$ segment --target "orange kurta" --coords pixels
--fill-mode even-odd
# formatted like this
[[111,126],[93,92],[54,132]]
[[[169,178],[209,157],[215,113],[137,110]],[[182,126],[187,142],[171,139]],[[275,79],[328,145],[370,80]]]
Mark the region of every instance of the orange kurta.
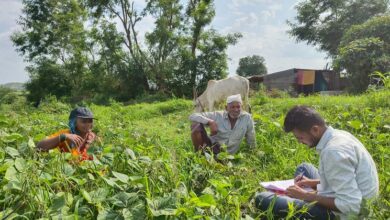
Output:
[[[87,148],[83,147],[79,148],[75,147],[72,148],[72,144],[70,140],[66,140],[59,143],[58,148],[61,152],[70,152],[71,154],[75,156],[79,156],[81,160],[92,160],[93,158],[92,156],[87,154]],[[48,137],[49,138],[57,137],[62,134],[71,134],[70,130],[68,129],[63,129],[65,130],[61,130],[53,134]]]

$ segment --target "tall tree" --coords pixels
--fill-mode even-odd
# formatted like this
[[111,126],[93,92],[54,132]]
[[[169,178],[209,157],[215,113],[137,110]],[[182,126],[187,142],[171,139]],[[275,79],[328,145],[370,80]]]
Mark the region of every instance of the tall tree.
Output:
[[298,41],[304,41],[310,44],[317,46],[322,50],[326,52],[333,58],[336,54],[343,34],[353,25],[359,24],[363,23],[375,15],[383,13],[387,11],[389,7],[389,0],[305,0],[296,5],[297,15],[294,21],[287,21],[291,29],[289,32]]
[[149,91],[150,88],[149,81],[147,74],[147,68],[152,68],[152,62],[148,59],[148,55],[143,49],[137,32],[136,27],[146,14],[146,12],[137,10],[134,5],[134,1],[130,0],[86,0],[90,13],[95,21],[96,22],[103,19],[110,20],[117,18],[124,31],[124,39],[123,44],[127,49],[129,53],[131,58],[136,66],[139,75],[142,80],[141,84],[143,85],[145,91]]
[[151,32],[145,34],[146,42],[148,48],[150,63],[150,79],[155,82],[160,91],[168,91],[167,81],[173,77],[173,73],[172,69],[176,67],[176,61],[174,57],[175,53],[177,53],[182,32],[183,25],[182,21],[183,17],[181,13],[182,7],[179,0],[149,0],[145,9],[155,20],[155,29]]
[[249,56],[242,58],[240,58],[239,63],[239,65],[236,71],[238,75],[246,77],[247,76],[258,75],[262,75],[267,74],[267,69],[265,65],[265,60],[262,56],[256,55],[252,55],[254,56]]
[[[84,27],[86,20],[86,12],[83,6],[77,1],[43,0],[24,0],[23,14],[19,19],[19,23],[23,30],[13,34],[12,39],[19,53],[28,61],[33,64],[28,68],[31,80],[30,83],[35,85],[37,83],[42,87],[40,95],[34,95],[35,98],[42,97],[48,94],[56,95],[58,97],[66,95],[79,93],[84,86],[87,75],[87,60],[86,31]],[[58,89],[50,90],[51,86],[44,83],[56,83],[49,80],[53,77],[50,75],[58,72],[53,70],[58,68],[59,65],[66,70],[58,74],[60,82],[66,82],[67,89]],[[31,91],[36,94],[38,91]],[[48,71],[53,73],[48,75]],[[34,102],[40,100],[30,100]],[[27,86],[27,89],[32,87]]]
[[352,26],[343,37],[341,42],[335,62],[335,68],[340,71],[345,70],[351,81],[353,91],[361,92],[366,90],[370,80],[370,76],[373,72],[378,71],[385,73],[390,71],[390,15],[381,16],[375,17],[360,25]]
[[191,57],[192,59],[190,72],[191,79],[191,83],[195,89],[197,85],[197,68],[196,53],[202,32],[207,25],[210,24],[215,15],[215,11],[213,3],[213,0],[189,0],[188,6],[186,10],[186,14],[187,14],[191,29],[191,38],[190,42],[191,46]]
[[[148,0],[144,8],[135,5],[135,0],[85,0],[81,1],[69,0],[24,0],[23,16],[20,20],[22,31],[14,34],[13,39],[17,49],[32,64],[28,69],[31,75],[31,85],[27,87],[32,91],[30,97],[36,101],[48,94],[56,95],[58,97],[67,96],[76,101],[85,99],[102,100],[106,101],[110,98],[122,101],[135,97],[145,92],[156,90],[178,96],[188,96],[191,92],[190,88],[203,84],[210,79],[217,79],[227,76],[227,59],[226,48],[237,41],[239,35],[220,35],[215,30],[207,29],[215,14],[213,0],[190,0],[184,9],[182,1],[176,0]],[[155,23],[154,29],[146,34],[144,38],[139,37],[138,25],[146,16],[152,17]],[[54,87],[44,85],[53,80],[57,80]]]

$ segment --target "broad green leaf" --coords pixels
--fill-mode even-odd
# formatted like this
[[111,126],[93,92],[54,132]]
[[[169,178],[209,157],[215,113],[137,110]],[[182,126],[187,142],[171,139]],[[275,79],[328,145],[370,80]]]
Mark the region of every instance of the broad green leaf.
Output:
[[55,212],[60,210],[61,209],[66,205],[65,196],[64,192],[59,192],[61,193],[56,194],[54,198],[52,200],[52,204],[50,208],[50,209]]
[[115,180],[117,179],[113,178],[109,178],[109,179],[102,177],[107,184],[112,187],[116,187],[122,190],[123,188],[116,183]]
[[154,216],[162,216],[175,215],[176,211],[176,201],[175,197],[161,197],[150,200],[152,199],[147,199],[147,201],[149,208],[153,215]]
[[119,180],[124,183],[127,183],[129,179],[129,177],[125,174],[120,173],[118,172],[112,171],[112,174]]
[[35,149],[36,147],[33,139],[31,138],[29,138],[28,145],[29,148],[31,149]]
[[27,162],[22,158],[16,158],[15,160],[15,164],[14,164],[16,168],[19,172],[23,172],[26,168],[27,166]]
[[90,195],[93,202],[96,203],[102,202],[106,200],[109,193],[109,190],[106,188],[97,188],[99,189],[90,192]]
[[95,177],[90,173],[87,174],[89,179],[91,180],[95,180]]
[[130,156],[131,159],[136,160],[137,159],[135,155],[134,151],[128,148],[126,148],[125,153]]
[[69,164],[68,163],[64,163],[63,166],[63,173],[67,176],[72,176],[75,171],[73,167]]
[[117,194],[109,199],[109,200],[113,205],[124,208],[125,207],[127,207],[130,199],[134,199],[136,200],[138,199],[138,195],[135,193],[129,193],[121,192]]
[[363,123],[361,121],[357,120],[352,120],[354,121],[349,121],[347,122],[349,126],[357,130],[362,128],[363,127]]
[[10,134],[2,138],[2,141],[6,143],[9,143],[22,140],[23,138],[23,136],[17,133],[14,133]]
[[121,220],[123,219],[120,213],[117,212],[113,210],[103,210],[101,211],[100,211],[97,217],[97,220]]
[[15,179],[16,180],[12,180],[7,183],[3,188],[3,190],[16,190],[21,191],[22,189],[22,185],[19,180]]
[[5,177],[5,179],[10,181],[13,180],[17,180],[17,177],[18,173],[14,166],[9,166],[7,170],[4,177]]
[[49,173],[43,172],[42,171],[39,177],[41,180],[48,181],[52,180],[52,177]]
[[199,197],[195,197],[190,200],[193,203],[197,206],[200,207],[206,207],[215,206],[216,204],[216,203],[212,195],[208,194],[206,194]]
[[225,180],[222,180],[212,179],[208,181],[215,187],[218,188],[224,188],[229,187],[232,185]]
[[86,190],[82,189],[81,192],[83,197],[88,203],[92,203],[92,200],[90,195]]
[[6,147],[5,151],[7,151],[5,152],[13,158],[21,156],[20,155],[18,150],[14,148],[8,147]]

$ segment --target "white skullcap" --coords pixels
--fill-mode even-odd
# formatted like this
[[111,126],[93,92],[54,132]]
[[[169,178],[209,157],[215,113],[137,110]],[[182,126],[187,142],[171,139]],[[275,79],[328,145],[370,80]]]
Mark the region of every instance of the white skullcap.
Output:
[[240,94],[235,94],[237,95],[232,95],[227,97],[227,104],[229,104],[233,102],[238,102],[242,104],[242,99]]

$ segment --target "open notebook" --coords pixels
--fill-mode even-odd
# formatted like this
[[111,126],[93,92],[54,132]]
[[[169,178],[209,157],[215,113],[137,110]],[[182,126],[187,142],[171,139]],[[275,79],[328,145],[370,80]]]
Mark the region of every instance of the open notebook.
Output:
[[[285,193],[287,188],[290,186],[294,185],[294,179],[291,179],[287,180],[283,180],[267,182],[260,182],[260,185],[264,187],[266,189],[273,192],[281,193]],[[309,192],[311,191],[315,191],[311,188],[302,188],[305,190]]]

